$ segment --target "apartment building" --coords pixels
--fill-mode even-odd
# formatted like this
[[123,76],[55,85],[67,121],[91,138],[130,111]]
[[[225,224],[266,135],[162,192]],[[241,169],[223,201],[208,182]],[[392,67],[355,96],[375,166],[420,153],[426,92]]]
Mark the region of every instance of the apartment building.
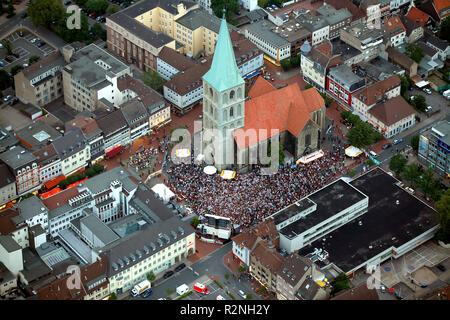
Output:
[[259,8],[258,5],[258,1],[256,0],[239,0],[239,2],[246,10],[251,11],[255,10]]
[[40,226],[47,234],[48,230],[48,210],[41,200],[41,199],[36,196],[34,196],[23,200],[16,204],[15,206],[18,210],[20,216],[22,217],[30,229],[36,226]]
[[0,163],[0,208],[5,204],[17,198],[17,193],[15,177],[10,168],[4,163]]
[[[374,28],[370,28],[365,24],[359,23],[340,29],[340,39],[344,42],[357,49],[362,53],[361,61],[369,61],[378,56],[380,50],[380,46],[383,42],[383,32],[379,29]],[[360,62],[359,60],[354,63]]]
[[352,14],[347,8],[343,8],[338,10],[328,4],[324,3],[324,5],[317,9],[315,13],[328,22],[329,26],[329,34],[327,38],[332,39],[336,38],[340,36],[340,29],[346,27],[350,25],[352,20]]
[[416,21],[411,19],[406,16],[400,15],[399,17],[401,20],[404,26],[405,26],[406,32],[405,42],[409,43],[413,43],[424,36],[424,30]]
[[125,103],[121,107],[121,109],[130,129],[130,139],[133,141],[145,135],[150,132],[149,121],[149,115],[142,101],[138,98]]
[[311,40],[311,32],[299,24],[299,23],[296,19],[292,18],[286,22],[281,26],[277,26],[272,29],[273,33],[286,40],[290,43],[290,54],[292,58],[298,55],[300,51],[300,49],[304,42],[308,41],[310,44]]
[[274,245],[270,241],[262,240],[257,244],[253,250],[250,255],[250,262],[249,271],[253,278],[266,288],[269,292],[276,292],[277,284],[277,273],[283,264],[284,260],[280,253],[276,249]]
[[175,75],[192,67],[195,65],[194,61],[181,54],[174,50],[168,47],[164,47],[159,54],[157,58],[157,67],[156,71],[166,80],[172,79]]
[[108,50],[115,55],[123,58],[129,63],[133,63],[141,69],[147,71],[148,69],[157,70],[157,58],[161,50],[166,46],[175,50],[179,50],[183,51],[183,44],[191,42],[191,48],[193,42],[184,36],[185,42],[181,39],[176,44],[177,30],[184,30],[177,26],[177,19],[184,16],[186,13],[194,9],[199,8],[199,4],[192,1],[168,0],[145,0],[127,8],[108,17],[106,21],[107,31],[107,40]]
[[6,268],[6,269],[10,271],[16,280],[19,274],[19,273],[23,268],[22,247],[13,239],[12,235],[6,235],[0,234],[0,261]]
[[37,159],[31,152],[26,150],[20,146],[15,146],[6,151],[0,154],[0,160],[4,162],[8,166],[15,177],[17,192],[19,196],[27,192],[30,192],[40,186],[40,169],[38,164]]
[[[10,235],[13,241],[14,241],[23,249],[29,247],[29,227],[26,223],[24,218],[20,216],[19,211],[14,208],[10,208],[3,211],[0,217],[0,235]],[[5,261],[0,261],[2,262],[6,265]]]
[[196,0],[201,8],[210,14],[214,14],[212,9],[211,6],[211,0]]
[[68,176],[73,173],[83,168],[87,165],[90,160],[90,146],[83,134],[81,129],[75,128],[67,132],[61,137],[57,139],[52,143],[61,161],[61,166],[63,176]]
[[352,106],[352,96],[359,90],[365,86],[365,79],[352,72],[352,68],[344,64],[331,68],[328,73],[326,83],[326,89],[329,94],[335,99],[346,106]]
[[45,147],[37,151],[33,152],[33,154],[36,158],[37,163],[40,168],[39,172],[40,178],[40,183],[43,184],[62,175],[61,159],[59,157],[53,145],[54,144],[50,144]]
[[[328,39],[329,39],[330,23],[326,20],[328,19],[321,16],[315,16],[310,13],[306,13],[301,15],[296,19],[299,23],[302,26],[306,29],[311,32],[311,45],[314,46]],[[322,11],[326,14],[326,9]]]
[[122,112],[120,109],[118,109],[100,118],[96,119],[97,124],[103,133],[104,143],[105,157],[111,157],[123,150],[123,147],[130,143],[130,129]]
[[394,16],[384,22],[383,26],[386,33],[386,36],[392,47],[397,47],[405,42],[406,36],[406,29],[401,20],[398,16]]
[[449,144],[450,146],[450,121],[442,120],[425,131],[420,135],[418,155],[419,162],[425,166],[432,169],[441,176],[448,177],[450,173],[450,159],[449,155],[450,149]]
[[166,270],[175,264],[195,253],[195,233],[192,227],[187,223],[180,220],[176,215],[164,221],[156,223],[150,225],[142,231],[134,233],[125,239],[113,243],[101,249],[101,255],[105,255],[109,261],[107,274],[110,284],[110,292],[121,293],[131,289],[135,285],[141,281],[145,280],[148,273],[152,272],[156,275]]
[[60,51],[56,51],[41,60],[36,62],[19,72],[14,76],[15,92],[16,97],[25,104],[31,103],[29,104],[40,107],[47,104],[63,95],[63,83],[61,71],[65,64],[64,59]]
[[419,66],[416,62],[409,57],[403,53],[392,47],[387,47],[386,51],[388,55],[388,61],[392,62],[394,64],[399,66],[404,69],[407,74],[411,77],[413,77],[417,75]]
[[301,68],[303,77],[305,81],[317,88],[320,92],[324,92],[326,89],[326,77],[329,69],[343,63],[342,56],[339,54],[333,54],[332,49],[333,51],[332,43],[328,40],[312,48],[305,47],[301,55]]
[[75,52],[73,48],[66,48],[68,60],[68,64],[63,69],[64,101],[69,106],[78,111],[94,111],[99,105],[99,100],[105,99],[115,106],[119,106],[122,102],[122,95],[117,86],[117,79],[126,74],[131,75],[130,67],[108,53],[94,44],[91,44]]
[[17,279],[6,267],[1,261],[0,264],[0,297],[4,297],[7,295],[9,291],[17,287]]
[[276,27],[272,23],[265,20],[262,20],[246,26],[245,31],[245,37],[255,44],[265,55],[265,58],[274,63],[277,64],[283,59],[290,58],[291,54],[291,45],[289,41],[275,33],[273,31]]

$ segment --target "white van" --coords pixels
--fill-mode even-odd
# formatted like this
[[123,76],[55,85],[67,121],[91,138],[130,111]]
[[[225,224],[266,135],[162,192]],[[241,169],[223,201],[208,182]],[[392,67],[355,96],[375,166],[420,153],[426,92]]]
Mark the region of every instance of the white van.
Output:
[[185,284],[182,285],[176,288],[176,290],[177,294],[181,296],[182,295],[188,292],[189,291],[189,287]]
[[369,150],[370,156],[371,154],[373,158],[374,156],[374,159],[377,155],[377,153],[375,153],[375,152],[371,150],[370,152]]

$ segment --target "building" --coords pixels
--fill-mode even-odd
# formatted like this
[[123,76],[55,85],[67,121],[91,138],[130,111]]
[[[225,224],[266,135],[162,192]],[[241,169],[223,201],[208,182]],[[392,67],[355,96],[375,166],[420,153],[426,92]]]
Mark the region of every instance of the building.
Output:
[[431,16],[414,6],[412,6],[408,12],[406,16],[408,18],[420,25],[423,28],[430,26],[432,22]]
[[265,20],[262,20],[255,23],[246,26],[245,31],[245,37],[254,43],[265,55],[265,59],[267,59],[271,62],[278,64],[282,60],[291,57],[291,45],[289,41],[275,33],[273,31],[276,27],[272,23]]
[[428,33],[426,36],[425,41],[426,45],[427,45],[437,51],[439,59],[443,61],[446,61],[449,56],[450,58],[450,47],[448,41],[439,38]]
[[[314,46],[328,39],[329,39],[330,26],[330,22],[328,20],[332,21],[336,27],[340,23],[345,23],[346,17],[341,17],[343,21],[335,21],[335,19],[330,18],[326,16],[325,17],[321,16],[315,16],[310,13],[305,13],[296,18],[297,22],[311,33],[311,45]],[[323,9],[322,11],[325,15],[329,10]]]
[[290,53],[291,57],[297,56],[300,52],[300,48],[305,41],[311,42],[311,37],[312,33],[307,29],[301,26],[296,19],[291,19],[285,23],[281,26],[276,27],[271,31],[275,34],[286,40],[290,43]]
[[214,14],[211,7],[211,0],[196,0],[201,8],[210,14]]
[[70,130],[60,137],[53,142],[53,145],[58,156],[61,161],[61,171],[64,176],[68,176],[73,173],[79,170],[84,168],[89,162],[91,157],[90,152],[90,146],[87,140],[84,136],[82,130],[78,128],[73,128],[75,129]]
[[434,26],[439,26],[442,20],[449,16],[450,16],[450,5],[447,0],[428,0],[423,2],[418,5],[418,8],[430,16],[433,21]]
[[352,72],[352,68],[344,64],[329,69],[327,77],[326,90],[332,97],[340,103],[348,107],[352,105],[352,96],[359,90],[365,86],[365,79]]
[[0,153],[4,152],[5,151],[14,146],[19,145],[20,141],[16,136],[15,138],[14,132],[10,131],[13,129],[7,128],[10,130],[5,130],[7,129],[1,126],[0,126]]
[[246,10],[251,11],[255,10],[259,8],[258,5],[258,1],[256,0],[240,0],[239,2]]
[[397,96],[393,98],[376,105],[369,110],[369,122],[386,138],[390,138],[415,125],[416,110],[401,96]]
[[90,154],[91,156],[89,160],[91,164],[96,162],[104,157],[105,153],[104,140],[103,133],[95,120],[86,116],[80,114],[75,117],[77,118],[65,123],[65,130],[68,131],[78,128],[82,130],[82,132],[88,143],[90,148]]
[[401,20],[398,16],[393,16],[385,21],[383,25],[384,25],[384,29],[386,30],[386,36],[391,46],[397,47],[405,42],[406,34],[406,29]]
[[405,54],[392,47],[387,47],[386,51],[388,55],[388,61],[389,61],[403,68],[406,72],[411,78],[417,75],[419,66],[415,61],[410,58]]
[[263,240],[257,244],[253,250],[250,255],[250,262],[249,271],[252,277],[262,285],[270,292],[276,292],[277,284],[277,273],[280,269],[283,264],[284,260],[280,253],[276,250],[275,246],[269,241]]
[[0,297],[4,297],[7,295],[9,291],[17,287],[17,279],[6,267],[1,261],[0,264]]
[[[355,179],[348,184],[366,196],[369,200],[362,209],[364,213],[354,220],[350,219],[336,230],[324,235],[307,247],[300,250],[299,255],[312,259],[322,270],[332,270],[337,273],[343,272],[350,276],[359,269],[363,269],[370,274],[383,262],[390,259],[397,259],[406,253],[432,238],[439,227],[436,220],[436,214],[434,210],[403,188],[398,180],[380,168],[375,168]],[[341,200],[350,196],[346,194]],[[384,188],[379,188],[380,184]]]
[[[361,52],[363,61],[368,61],[376,57],[380,52],[380,46],[383,42],[383,33],[381,29],[373,28],[369,28],[367,24],[359,23],[340,29],[340,39],[344,42],[355,48]],[[354,63],[361,62],[358,61]]]
[[0,165],[0,208],[5,204],[17,198],[17,193],[15,177],[10,168],[6,164],[2,163]]
[[407,5],[410,5],[411,1],[412,0],[390,0],[390,10],[392,11],[400,8]]
[[401,83],[400,79],[396,74],[386,79],[374,83],[365,87],[354,94],[353,97],[351,106],[354,112],[356,112],[360,117],[366,121],[370,118],[369,114],[369,110],[378,103],[388,100],[395,97],[400,96],[401,87]]
[[16,137],[21,141],[22,145],[33,151],[36,151],[43,148],[61,136],[62,134],[54,128],[47,123],[38,120],[23,128],[15,132]]
[[369,25],[373,26],[374,30],[381,27],[381,18],[382,14],[381,5],[381,1],[379,0],[361,0],[360,3],[360,9],[365,13],[366,23]]
[[34,63],[28,67],[18,72],[14,77],[14,82],[16,91],[15,94],[23,104],[30,104],[40,107],[62,96],[63,94],[63,81],[61,71],[65,64],[64,59],[60,51],[56,51],[41,60]]
[[364,11],[356,5],[350,0],[326,0],[326,3],[331,6],[337,10],[339,10],[345,8],[349,10],[351,12],[352,16],[352,20],[351,24],[357,24],[361,22],[365,22],[365,18],[366,16]]
[[[13,208],[4,210],[0,218],[0,234],[4,236],[11,236],[12,241],[16,243],[23,249],[29,247],[29,227],[26,222],[24,218],[20,215],[18,210]],[[3,263],[8,266],[2,259]]]
[[450,162],[449,157],[450,147],[449,149],[450,141],[450,123],[446,120],[442,120],[434,125],[433,127],[421,133],[419,141],[418,158],[419,162],[425,166],[431,168],[441,176],[448,177],[450,173]]
[[135,99],[130,101],[123,104],[120,109],[122,112],[127,122],[130,129],[130,137],[131,141],[134,141],[142,136],[148,134],[150,130],[149,123],[149,115],[145,107],[143,102],[138,99]]
[[110,283],[110,292],[121,293],[131,289],[135,285],[141,281],[145,280],[148,273],[152,272],[156,275],[172,266],[188,256],[195,253],[195,233],[192,227],[187,223],[180,220],[176,215],[169,219],[159,223],[155,223],[142,230],[102,248],[101,255],[105,255],[108,260],[107,276]]
[[23,200],[16,204],[20,216],[22,217],[30,229],[36,226],[40,226],[44,231],[44,232],[48,232],[48,210],[41,200],[41,199],[36,196],[34,196]]
[[105,157],[112,157],[122,151],[124,146],[126,146],[130,141],[130,129],[122,111],[118,109],[100,118],[96,119],[97,124],[103,134],[104,143]]
[[312,48],[308,51],[309,47],[305,46],[301,56],[301,67],[303,78],[305,81],[312,85],[321,92],[324,92],[326,88],[326,77],[329,69],[335,66],[344,63],[340,54],[335,55],[332,51],[333,47],[331,41],[326,41],[321,44]]
[[13,239],[12,235],[5,235],[1,234],[0,237],[0,261],[6,268],[6,269],[10,271],[16,280],[21,270],[23,270],[22,247]]
[[[45,147],[32,153],[37,158],[37,162],[40,168],[39,172],[40,178],[40,183],[45,185],[46,189],[51,189],[55,185],[59,183],[58,179],[63,177],[62,174],[61,161],[52,143]],[[54,180],[51,182],[49,181]]]
[[131,75],[130,67],[94,44],[91,44],[75,52],[73,48],[65,47],[68,64],[63,68],[64,102],[77,111],[92,111],[97,108],[101,99],[105,99],[116,106],[118,106],[122,103],[123,97],[117,85],[118,78],[126,74]]
[[401,15],[399,16],[402,22],[406,29],[406,37],[405,41],[408,43],[413,43],[424,36],[424,30],[422,26],[414,20],[411,19],[406,16]]
[[374,301],[380,300],[380,298],[376,289],[375,288],[371,289],[368,288],[367,284],[364,282],[354,288],[349,289],[339,293],[330,300],[376,300]]
[[187,70],[195,65],[193,61],[182,54],[173,49],[169,47],[164,47],[159,54],[157,58],[157,66],[156,70],[165,80],[169,80],[179,73]]
[[327,21],[329,25],[329,34],[328,39],[332,39],[336,38],[340,36],[340,29],[346,27],[350,25],[352,21],[352,13],[346,8],[342,8],[338,10],[328,4],[324,3],[324,5],[316,10],[317,14]]
[[35,189],[40,185],[40,169],[38,164],[37,159],[31,152],[26,150],[20,146],[15,146],[6,151],[0,154],[0,160],[4,162],[8,166],[15,177],[17,191],[17,195],[22,195],[27,192],[30,192]]

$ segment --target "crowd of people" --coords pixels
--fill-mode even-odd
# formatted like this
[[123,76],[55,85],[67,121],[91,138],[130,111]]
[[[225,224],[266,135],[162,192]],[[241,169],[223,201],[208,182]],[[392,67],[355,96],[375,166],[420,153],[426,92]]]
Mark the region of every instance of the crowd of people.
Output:
[[275,175],[260,175],[260,168],[256,166],[246,173],[238,174],[231,180],[223,180],[219,174],[210,175],[204,174],[202,165],[188,164],[173,165],[168,171],[169,175],[169,186],[180,198],[184,199],[195,212],[200,215],[207,213],[229,217],[235,223],[247,227],[260,222],[266,217],[321,188],[335,179],[341,173],[344,166],[345,152],[342,146],[334,146],[331,151],[326,152],[324,156],[305,165],[300,164],[279,169]]
[[143,170],[149,167],[153,158],[158,156],[158,149],[154,148],[149,148],[141,147],[141,148],[137,150],[135,154],[132,156],[130,156],[129,162],[129,166],[136,168],[139,170]]

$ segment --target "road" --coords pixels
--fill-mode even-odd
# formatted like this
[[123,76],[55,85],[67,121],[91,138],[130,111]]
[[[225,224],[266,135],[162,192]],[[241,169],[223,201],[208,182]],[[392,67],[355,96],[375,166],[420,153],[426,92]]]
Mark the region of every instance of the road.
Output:
[[[158,283],[153,289],[152,295],[145,300],[157,300],[160,298],[166,298],[168,295],[166,290],[170,288],[174,292],[177,287],[184,283],[189,284],[195,281],[205,275],[220,276],[220,283],[224,285],[224,289],[230,291],[234,297],[239,298],[238,290],[242,290],[246,293],[252,293],[252,300],[261,300],[262,298],[252,291],[250,281],[246,280],[239,281],[233,280],[231,276],[227,282],[223,277],[226,273],[231,274],[230,270],[226,268],[223,262],[223,257],[232,249],[232,241],[226,244],[202,259],[191,265],[192,271],[186,267],[181,271],[176,273],[168,279],[165,279]],[[145,299],[140,297],[133,297],[129,296],[124,299],[135,300],[140,300]],[[194,273],[195,271],[198,275]]]

